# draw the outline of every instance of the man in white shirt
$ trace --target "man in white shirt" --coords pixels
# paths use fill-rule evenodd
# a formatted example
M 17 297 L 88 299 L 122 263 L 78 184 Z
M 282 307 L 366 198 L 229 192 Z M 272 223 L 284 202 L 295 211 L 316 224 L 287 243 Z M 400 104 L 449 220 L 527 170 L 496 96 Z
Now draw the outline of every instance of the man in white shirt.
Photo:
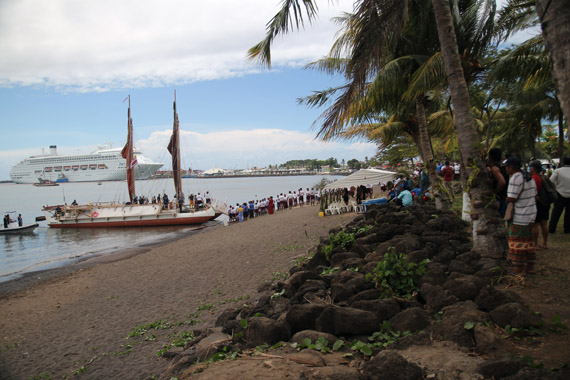
M 563 223 L 564 233 L 570 233 L 570 157 L 563 157 L 563 166 L 555 170 L 550 179 L 555 186 L 559 194 L 559 199 L 554 204 L 549 224 L 549 233 L 555 233 L 557 225 L 564 210 L 564 221 Z

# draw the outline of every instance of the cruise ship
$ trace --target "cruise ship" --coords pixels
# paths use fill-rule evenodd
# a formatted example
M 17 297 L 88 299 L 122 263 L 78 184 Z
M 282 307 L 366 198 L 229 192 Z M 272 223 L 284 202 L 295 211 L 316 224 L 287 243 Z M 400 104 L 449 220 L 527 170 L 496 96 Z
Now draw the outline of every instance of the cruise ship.
M 126 160 L 122 157 L 120 148 L 114 149 L 102 149 L 89 154 L 67 155 L 57 155 L 57 146 L 51 145 L 49 153 L 30 157 L 20 162 L 11 169 L 10 174 L 12 181 L 19 184 L 28 184 L 37 183 L 41 180 L 48 180 L 60 182 L 77 182 L 126 180 Z M 164 165 L 160 163 L 156 163 L 145 157 L 139 150 L 134 150 L 133 154 L 135 158 L 134 174 L 136 179 L 146 179 L 155 174 L 158 169 Z

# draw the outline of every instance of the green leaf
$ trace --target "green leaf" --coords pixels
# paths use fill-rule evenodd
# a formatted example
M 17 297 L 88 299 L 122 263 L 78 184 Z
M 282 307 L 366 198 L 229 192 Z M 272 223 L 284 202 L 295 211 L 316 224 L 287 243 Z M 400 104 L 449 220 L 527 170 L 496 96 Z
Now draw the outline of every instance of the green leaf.
M 475 326 L 475 322 L 473 322 L 469 321 L 471 322 L 466 322 L 464 325 L 464 329 L 469 330 L 473 329 Z
M 247 329 L 248 328 L 248 324 L 247 319 L 241 319 L 239 323 L 240 323 L 240 325 L 243 329 Z
M 345 343 L 341 340 L 337 340 L 333 345 L 333 351 L 338 351 L 344 344 Z
M 366 345 L 368 344 L 364 345 L 360 348 L 360 352 L 365 355 L 367 356 L 371 356 L 372 355 L 372 351 L 370 345 Z

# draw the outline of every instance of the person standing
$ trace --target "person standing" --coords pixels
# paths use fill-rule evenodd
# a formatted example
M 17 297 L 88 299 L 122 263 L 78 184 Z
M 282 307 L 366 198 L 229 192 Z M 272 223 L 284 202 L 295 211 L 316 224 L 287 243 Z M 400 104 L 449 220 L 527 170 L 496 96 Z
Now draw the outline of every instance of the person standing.
M 18 221 L 18 226 L 20 226 L 20 228 L 23 224 L 23 219 L 21 215 L 22 214 L 19 214 L 17 219 Z
M 505 216 L 506 206 L 507 184 L 507 175 L 504 167 L 500 166 L 502 155 L 500 148 L 490 148 L 488 155 L 487 164 L 490 187 L 499 203 L 498 211 L 502 218 Z
M 570 157 L 564 157 L 562 162 L 563 166 L 555 170 L 550 178 L 551 182 L 554 184 L 559 195 L 558 200 L 555 202 L 550 219 L 549 228 L 549 233 L 555 233 L 557 225 L 562 214 L 564 211 L 564 224 L 563 222 L 564 233 L 570 233 Z
M 535 183 L 529 175 L 521 170 L 521 161 L 517 156 L 512 156 L 507 159 L 505 166 L 510 179 L 507 191 L 507 196 L 506 200 L 507 204 L 512 203 L 514 208 L 512 219 L 506 221 L 507 227 L 507 234 L 509 251 L 506 259 L 513 264 L 515 274 L 524 275 L 535 272 L 536 250 L 533 237 L 532 226 L 536 217 L 536 187 Z
M 454 176 L 454 171 L 453 167 L 450 166 L 450 162 L 446 161 L 444 166 L 441 171 L 445 188 L 447 188 L 450 194 L 451 199 L 454 199 L 453 182 L 452 183 Z

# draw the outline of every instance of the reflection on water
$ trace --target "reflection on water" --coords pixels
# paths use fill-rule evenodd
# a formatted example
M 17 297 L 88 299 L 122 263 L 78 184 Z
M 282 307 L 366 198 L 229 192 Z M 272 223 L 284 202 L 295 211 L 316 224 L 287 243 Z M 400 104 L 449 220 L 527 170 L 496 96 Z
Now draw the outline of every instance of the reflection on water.
M 45 222 L 39 222 L 39 227 L 32 233 L 17 235 L 0 235 L 0 282 L 16 277 L 22 273 L 61 266 L 73 260 L 135 247 L 139 247 L 184 236 L 201 228 L 196 226 L 94 229 L 53 229 L 48 227 Z M 31 185 L 0 184 L 0 211 L 15 210 L 22 214 L 25 223 L 33 223 L 36 217 L 43 215 L 41 206 L 69 203 L 76 199 L 78 203 L 121 201 L 128 198 L 125 182 L 121 181 L 103 182 L 101 186 L 94 182 L 86 183 L 65 183 L 58 187 L 35 187 Z M 185 195 L 209 192 L 214 198 L 231 204 L 242 203 L 254 199 L 260 199 L 297 189 L 314 187 L 324 177 L 320 176 L 297 176 L 293 177 L 231 178 L 199 179 L 182 179 Z M 174 189 L 170 179 L 137 181 L 137 194 L 142 195 L 155 195 L 161 193 L 174 194 Z M 225 220 L 223 216 L 218 221 L 210 222 L 205 226 L 217 226 Z M 338 177 L 326 177 L 333 180 Z

